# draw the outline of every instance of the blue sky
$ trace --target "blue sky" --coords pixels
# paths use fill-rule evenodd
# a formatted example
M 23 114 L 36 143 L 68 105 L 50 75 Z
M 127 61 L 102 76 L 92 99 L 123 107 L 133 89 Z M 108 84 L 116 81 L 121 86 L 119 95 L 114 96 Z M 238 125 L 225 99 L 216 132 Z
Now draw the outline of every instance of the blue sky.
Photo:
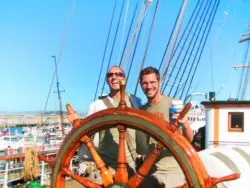
M 78 112 L 86 112 L 88 106 L 93 100 L 104 49 L 114 4 L 114 0 L 106 1 L 46 0 L 34 1 L 2 0 L 0 4 L 0 85 L 0 112 L 43 111 L 44 109 L 55 67 L 54 60 L 51 56 L 55 55 L 59 59 L 58 74 L 61 89 L 66 91 L 61 93 L 64 110 L 65 103 L 70 103 Z M 247 26 L 250 22 L 250 3 L 245 0 L 221 0 L 219 8 L 209 37 L 193 84 L 197 92 L 208 92 L 213 90 L 217 92 L 217 99 L 226 100 L 230 94 L 236 97 L 239 82 L 240 70 L 234 70 L 231 66 L 242 63 L 245 44 L 237 42 L 241 38 L 240 34 L 247 32 Z M 152 65 L 157 67 L 171 31 L 182 0 L 170 1 L 161 1 L 146 67 Z M 118 42 L 116 42 L 111 64 L 117 64 L 122 48 L 120 44 L 125 44 L 122 35 L 122 27 L 124 20 L 123 18 L 118 35 Z M 58 105 L 56 90 L 56 82 L 54 82 L 46 110 L 58 110 Z M 125 25 L 127 30 L 132 13 L 136 1 L 129 1 L 128 18 Z M 133 72 L 127 90 L 133 92 L 134 79 L 138 77 Z M 190 1 L 187 11 L 188 16 L 196 0 Z M 149 8 L 148 16 L 152 15 L 152 8 Z M 140 90 L 138 96 L 145 100 Z M 211 74 L 211 61 L 212 65 L 213 85 Z M 117 4 L 121 6 L 121 0 Z M 246 98 L 249 99 L 249 91 Z M 114 31 L 110 34 L 114 36 Z

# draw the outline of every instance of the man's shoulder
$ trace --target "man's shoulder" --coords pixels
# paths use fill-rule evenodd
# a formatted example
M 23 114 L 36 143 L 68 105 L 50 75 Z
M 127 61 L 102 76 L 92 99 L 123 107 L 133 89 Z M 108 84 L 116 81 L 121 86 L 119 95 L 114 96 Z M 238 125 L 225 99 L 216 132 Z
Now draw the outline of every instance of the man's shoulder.
M 165 100 L 170 100 L 168 101 L 174 100 L 174 98 L 169 96 L 163 96 L 164 101 Z
M 103 103 L 103 100 L 104 98 L 101 99 L 99 98 L 96 100 L 91 103 L 90 102 L 90 107 L 94 107 L 99 105 Z
M 90 115 L 94 113 L 107 108 L 104 103 L 102 99 L 98 99 L 94 101 L 89 105 L 88 113 L 86 114 Z
M 148 104 L 148 103 L 144 104 L 140 107 L 141 110 L 145 110 L 149 107 Z
M 99 96 L 98 99 L 101 100 L 108 97 L 108 95 L 101 95 L 103 96 Z
M 131 98 L 139 102 L 140 101 L 141 103 L 141 99 L 138 97 L 132 94 L 128 94 L 130 98 Z
M 136 108 L 141 108 L 142 104 L 142 100 L 138 97 L 132 94 L 128 94 L 133 107 Z
M 167 96 L 163 96 L 163 99 L 161 105 L 167 106 L 165 105 L 170 106 L 172 102 L 173 99 L 174 101 L 174 98 Z

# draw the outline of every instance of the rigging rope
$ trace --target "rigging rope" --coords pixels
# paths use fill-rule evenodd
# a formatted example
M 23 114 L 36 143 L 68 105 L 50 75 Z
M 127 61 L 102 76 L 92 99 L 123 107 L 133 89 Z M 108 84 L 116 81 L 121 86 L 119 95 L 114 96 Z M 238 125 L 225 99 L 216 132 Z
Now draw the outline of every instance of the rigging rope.
M 70 14 L 67 25 L 66 24 L 66 28 L 63 38 L 62 43 L 61 43 L 57 60 L 57 68 L 60 62 L 61 56 L 64 48 L 65 42 L 67 38 L 69 31 L 72 21 L 73 16 L 75 9 L 77 0 L 73 0 L 73 3 Z M 43 114 L 45 114 L 48 102 L 51 92 L 55 77 L 56 73 L 56 69 L 53 74 L 49 90 L 46 100 L 43 112 Z
M 188 32 L 183 44 L 181 47 L 181 48 L 174 64 L 171 72 L 169 73 L 168 78 L 162 88 L 162 93 L 164 93 L 167 86 L 174 71 L 178 61 L 180 57 L 184 50 L 183 50 L 185 45 L 188 40 L 189 36 L 191 35 L 191 31 L 193 28 L 200 11 L 202 7 L 204 1 L 201 2 L 203 3 L 198 3 L 201 1 L 198 1 L 194 10 L 182 35 L 177 45 L 177 46 L 174 51 L 173 56 L 177 50 L 177 49 L 180 44 L 182 39 L 188 30 Z M 190 24 L 192 20 L 194 15 L 195 15 L 194 20 L 189 30 L 188 29 L 189 25 Z M 169 94 L 169 96 L 171 92 L 176 81 L 176 77 L 171 88 Z M 193 13 L 195 13 L 198 6 L 199 5 L 200 5 L 196 14 Z M 184 57 L 181 64 L 181 66 L 183 62 L 185 57 Z M 187 55 L 187 50 L 186 53 Z M 201 20 L 201 17 L 200 18 Z M 190 43 L 189 44 L 190 46 Z M 169 67 L 168 68 L 169 70 Z M 180 68 L 179 69 L 180 71 Z
M 181 83 L 184 76 L 184 74 L 187 69 L 187 67 L 190 61 L 190 59 L 195 47 L 201 31 L 206 18 L 210 8 L 211 4 L 211 0 L 209 2 L 208 0 L 202 12 L 199 21 L 198 19 L 198 24 L 197 24 L 193 35 L 189 43 L 188 48 L 183 59 L 181 63 L 183 65 L 186 58 L 189 50 L 192 44 L 192 43 L 194 39 L 194 42 L 190 53 L 186 63 L 183 70 L 182 69 L 182 74 L 179 81 Z M 176 97 L 180 84 L 178 84 L 174 94 L 174 97 Z M 176 81 L 181 69 L 179 69 L 177 74 L 176 74 L 174 82 L 175 81 Z M 172 87 L 169 93 L 171 93 L 173 87 Z M 208 7 L 207 9 L 207 5 L 209 5 Z M 198 29 L 198 33 L 197 35 L 197 31 Z M 194 63 L 193 61 L 192 65 Z M 183 90 L 185 89 L 184 87 Z M 185 87 L 185 84 L 184 85 Z
M 232 18 L 233 18 L 231 21 L 231 26 L 234 27 L 235 23 L 235 18 L 239 10 L 239 4 L 240 0 L 238 0 L 236 6 L 234 6 L 234 10 L 232 14 Z
M 127 80 L 129 80 L 129 78 L 130 74 L 134 59 L 136 52 L 138 48 L 137 49 L 139 42 L 139 41 L 141 37 L 142 29 L 144 25 L 145 21 L 144 23 L 145 19 L 145 15 L 142 21 L 142 23 L 140 29 L 138 33 L 138 36 L 136 40 L 135 48 L 134 48 L 131 61 L 129 65 L 129 68 L 127 76 Z M 154 19 L 153 19 L 151 25 L 151 29 L 150 29 L 152 32 L 152 25 L 154 21 Z M 154 17 L 152 18 L 155 18 L 155 11 L 157 10 L 156 8 L 158 7 L 156 6 L 154 13 Z M 145 47 L 148 47 L 149 42 L 147 42 L 147 46 Z M 151 36 L 149 32 L 149 37 L 148 37 L 150 40 L 150 36 Z M 145 55 L 146 51 L 145 51 L 144 56 L 145 58 Z M 157 4 L 158 5 L 159 0 L 158 2 L 157 0 Z
M 180 45 L 181 42 L 185 35 L 188 30 L 189 29 L 187 29 L 193 18 L 194 14 L 195 13 L 197 8 L 201 1 L 197 1 L 196 5 L 195 6 L 194 11 L 193 11 L 189 20 L 187 24 L 186 28 L 185 28 L 183 33 L 178 41 L 178 42 L 175 49 L 174 48 L 173 56 L 174 56 L 177 50 Z M 187 41 L 187 38 L 184 40 Z M 191 31 L 192 26 L 190 29 Z M 182 46 L 183 48 L 183 45 Z
M 250 70 L 248 67 L 245 74 L 245 77 L 243 85 L 243 90 L 241 96 L 241 100 L 244 100 L 245 98 L 246 93 L 248 85 L 249 78 Z M 250 63 L 249 61 L 249 63 L 245 62 L 245 65 L 249 65 Z M 250 44 L 249 40 L 247 43 L 248 43 L 248 50 L 249 48 L 249 42 Z M 249 50 L 248 51 L 249 53 Z
M 124 55 L 125 50 L 127 46 L 128 40 L 131 32 L 132 26 L 134 22 L 134 20 L 136 16 L 135 17 L 138 8 L 139 0 L 137 0 L 137 1 L 133 14 L 130 25 L 129 30 L 127 34 L 126 40 L 124 45 L 122 54 L 120 58 L 119 67 L 121 64 L 123 55 Z
M 140 72 L 143 68 L 146 60 L 147 54 L 149 47 L 152 35 L 152 30 L 153 32 L 154 25 L 156 18 L 156 16 L 157 14 L 160 1 L 161 0 L 157 0 L 157 2 L 153 17 L 152 22 L 151 24 L 148 38 L 145 51 L 141 65 L 140 70 Z M 138 77 L 134 93 L 134 95 L 136 95 L 139 82 L 139 75 Z
M 125 28 L 127 20 L 127 17 L 129 5 L 129 0 L 127 0 L 126 8 L 124 17 L 123 21 L 124 19 L 122 33 L 121 35 L 120 46 L 119 54 L 118 59 L 120 57 L 122 52 L 121 51 L 122 49 L 122 45 L 125 32 Z
M 165 66 L 160 71 L 160 75 L 162 79 L 163 83 L 166 77 L 167 71 L 173 56 L 173 51 L 176 44 L 176 41 L 178 37 L 179 31 L 181 27 L 186 10 L 189 0 L 184 0 L 180 9 L 177 20 L 176 25 L 175 24 L 173 35 L 171 36 L 170 41 L 167 47 L 167 55 L 165 59 L 165 63 L 161 65 Z
M 132 66 L 136 51 L 137 51 L 137 47 L 139 42 L 140 36 L 141 38 L 141 33 L 143 26 L 144 21 L 143 21 L 139 31 L 138 38 L 137 36 L 135 47 L 133 51 L 132 57 L 131 61 L 129 65 L 129 69 L 127 75 L 127 80 L 129 80 L 130 73 Z
M 217 42 L 220 38 L 221 32 L 222 34 L 222 29 L 219 30 L 219 28 L 224 26 L 227 15 L 225 12 L 227 11 L 231 5 L 232 1 L 230 0 L 229 0 L 226 5 L 225 11 L 224 10 L 223 16 L 217 25 L 215 33 L 216 34 L 212 39 L 212 35 L 210 35 L 211 39 L 211 44 L 209 56 L 210 60 L 210 69 L 211 79 L 212 91 L 216 90 L 214 88 L 214 74 L 213 69 L 214 71 L 213 67 L 214 63 L 213 54 L 214 44 L 214 40 L 217 44 Z
M 209 53 L 210 57 L 210 67 L 211 79 L 212 89 L 214 92 L 214 82 L 213 69 L 213 61 L 212 48 L 210 51 L 210 55 Z
M 114 39 L 112 45 L 110 54 L 106 70 L 106 72 L 108 71 L 111 61 L 113 53 L 114 47 L 116 40 L 120 24 L 122 14 L 125 2 L 125 0 L 122 1 L 122 6 L 121 6 L 119 18 L 115 33 Z M 101 95 L 103 95 L 104 88 L 106 80 L 107 79 L 104 79 L 102 88 Z
M 161 70 L 162 66 L 164 62 L 164 61 L 168 48 L 169 45 L 174 32 L 175 28 L 177 24 L 178 18 L 180 14 L 181 10 L 181 7 L 178 13 L 178 16 L 176 18 L 173 29 L 172 30 L 167 44 L 162 57 L 161 62 L 159 66 L 158 70 Z
M 187 90 L 186 87 L 191 87 L 192 82 L 191 81 L 189 85 L 187 85 L 188 80 L 190 77 L 192 71 L 194 70 L 195 66 L 195 62 L 198 52 L 200 48 L 200 44 L 196 50 L 195 57 L 191 66 L 188 73 L 185 81 L 184 82 L 184 87 L 181 93 L 180 97 L 182 98 L 183 95 L 185 90 Z M 201 42 L 204 36 L 204 33 L 206 33 L 206 31 L 209 25 L 209 21 L 212 20 L 212 16 L 214 11 L 215 11 L 216 7 L 216 1 L 214 1 L 214 4 L 208 17 L 208 19 L 206 23 L 205 27 L 203 31 L 203 36 L 202 34 L 201 40 Z M 208 12 L 207 10 L 205 17 L 202 22 L 202 27 L 203 27 L 205 20 L 206 16 L 207 17 Z M 195 43 L 197 43 L 198 38 L 197 37 Z M 198 34 L 199 36 L 201 32 L 201 29 Z M 210 9 L 211 4 L 210 4 L 208 9 Z M 196 64 L 198 65 L 199 64 L 199 60 Z M 213 23 L 212 21 L 211 24 Z M 187 94 L 186 97 L 188 94 L 187 92 Z M 205 41 L 204 43 L 206 43 Z M 211 28 L 211 25 L 210 26 Z M 201 52 L 202 54 L 202 51 Z M 193 73 L 194 75 L 194 72 Z
M 206 34 L 204 42 L 203 43 L 201 49 L 199 53 L 200 53 L 194 69 L 194 71 L 190 80 L 189 84 L 188 84 L 189 86 L 186 93 L 185 98 L 186 98 L 190 90 L 192 82 L 198 66 L 200 59 L 206 43 L 208 37 L 211 29 L 212 24 L 214 20 L 216 13 L 217 12 L 220 1 L 221 0 L 217 0 L 217 4 L 215 6 L 214 12 L 212 12 L 209 14 L 213 16 L 209 16 L 211 21 L 210 23 L 206 25 L 205 31 L 208 30 L 207 32 L 208 33 L 204 32 L 202 38 L 203 39 L 205 34 Z M 202 40 L 201 40 L 198 48 L 199 50 L 200 48 L 200 46 L 202 42 Z M 197 55 L 195 55 L 195 59 L 194 62 L 196 59 Z M 198 55 L 198 49 L 197 52 L 196 52 Z M 182 92 L 181 96 L 183 94 Z M 184 93 L 184 90 L 183 91 Z
M 137 37 L 138 37 L 138 33 L 141 27 L 141 25 L 147 12 L 149 3 L 151 3 L 151 1 L 150 0 L 146 0 L 144 4 L 143 4 L 140 12 L 139 15 L 134 32 L 131 38 L 130 39 L 129 44 L 126 49 L 123 55 L 122 60 L 123 61 L 121 61 L 119 66 L 121 66 L 125 72 L 126 70 L 126 63 L 129 58 L 131 54 L 131 50 Z
M 238 99 L 243 100 L 244 100 L 245 95 L 248 78 L 248 70 L 247 70 L 244 68 L 242 68 L 239 84 L 238 95 Z M 247 65 L 247 59 L 249 46 L 249 42 L 250 41 L 246 42 L 244 54 L 243 59 L 243 65 Z M 243 78 L 245 78 L 244 80 L 244 84 L 243 82 Z
M 98 90 L 101 76 L 102 71 L 103 67 L 106 54 L 108 44 L 110 35 L 113 22 L 114 18 L 115 11 L 117 6 L 117 0 L 116 0 L 114 6 L 111 19 L 109 28 L 108 32 L 108 36 L 107 37 L 105 46 L 102 60 L 101 67 L 99 73 L 98 80 L 95 93 L 94 98 L 94 102 L 96 99 Z

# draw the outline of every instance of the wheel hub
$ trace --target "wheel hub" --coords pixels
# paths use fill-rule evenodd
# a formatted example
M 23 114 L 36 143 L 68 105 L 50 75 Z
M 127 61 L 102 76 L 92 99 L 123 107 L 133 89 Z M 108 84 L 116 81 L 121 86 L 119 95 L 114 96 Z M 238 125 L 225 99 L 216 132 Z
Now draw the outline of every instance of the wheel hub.
M 119 184 L 113 184 L 108 187 L 110 188 L 128 188 L 128 186 L 127 185 Z

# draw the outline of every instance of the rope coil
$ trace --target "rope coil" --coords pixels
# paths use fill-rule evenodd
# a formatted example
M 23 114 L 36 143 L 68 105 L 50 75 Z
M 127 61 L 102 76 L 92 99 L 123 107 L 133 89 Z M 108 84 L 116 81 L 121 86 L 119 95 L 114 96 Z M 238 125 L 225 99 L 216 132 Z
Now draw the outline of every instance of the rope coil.
M 35 148 L 26 148 L 25 152 L 24 167 L 24 177 L 23 175 L 24 181 L 32 181 L 38 177 L 39 175 L 39 161 L 37 152 L 33 149 Z

